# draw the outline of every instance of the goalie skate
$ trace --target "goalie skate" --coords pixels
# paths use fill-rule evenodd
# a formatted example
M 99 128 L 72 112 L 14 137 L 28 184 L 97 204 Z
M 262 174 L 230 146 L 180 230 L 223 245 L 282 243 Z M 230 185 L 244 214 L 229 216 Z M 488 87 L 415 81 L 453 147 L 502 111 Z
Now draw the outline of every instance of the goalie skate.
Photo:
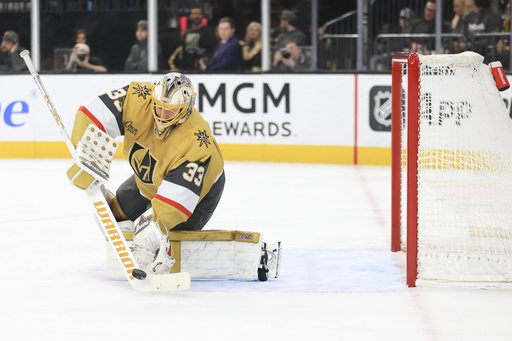
M 258 271 L 258 279 L 261 281 L 266 281 L 272 277 L 277 279 L 280 273 L 281 253 L 282 253 L 281 242 L 278 242 L 274 244 L 268 244 L 262 241 L 261 257 L 259 266 Z

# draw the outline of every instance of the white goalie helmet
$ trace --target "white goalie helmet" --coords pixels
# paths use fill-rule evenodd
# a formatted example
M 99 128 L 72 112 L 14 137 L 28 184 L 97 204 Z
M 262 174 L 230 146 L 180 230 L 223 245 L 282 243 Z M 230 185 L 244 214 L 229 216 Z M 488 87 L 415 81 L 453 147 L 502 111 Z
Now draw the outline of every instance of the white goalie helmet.
M 168 136 L 173 126 L 182 124 L 192 112 L 194 106 L 196 95 L 191 82 L 189 78 L 180 73 L 169 73 L 162 77 L 156 85 L 152 96 L 154 105 L 153 113 L 155 120 L 155 133 L 158 138 L 163 139 Z M 175 114 L 169 118 L 163 118 L 157 114 L 157 107 L 160 113 L 167 111 Z

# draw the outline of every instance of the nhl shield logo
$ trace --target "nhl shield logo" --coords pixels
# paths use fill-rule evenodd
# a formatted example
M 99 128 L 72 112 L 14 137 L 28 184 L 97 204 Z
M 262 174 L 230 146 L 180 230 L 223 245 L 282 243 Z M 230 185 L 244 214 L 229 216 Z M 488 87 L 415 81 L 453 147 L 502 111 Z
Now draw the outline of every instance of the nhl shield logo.
M 374 86 L 370 91 L 370 126 L 372 130 L 377 131 L 391 131 L 391 86 Z

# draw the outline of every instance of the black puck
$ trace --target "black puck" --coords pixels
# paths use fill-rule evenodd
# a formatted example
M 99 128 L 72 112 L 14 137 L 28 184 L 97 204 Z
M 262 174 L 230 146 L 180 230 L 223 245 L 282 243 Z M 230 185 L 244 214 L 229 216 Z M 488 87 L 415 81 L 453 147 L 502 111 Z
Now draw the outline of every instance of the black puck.
M 145 279 L 147 275 L 143 270 L 139 269 L 134 269 L 132 273 L 132 274 L 136 279 L 143 280 Z

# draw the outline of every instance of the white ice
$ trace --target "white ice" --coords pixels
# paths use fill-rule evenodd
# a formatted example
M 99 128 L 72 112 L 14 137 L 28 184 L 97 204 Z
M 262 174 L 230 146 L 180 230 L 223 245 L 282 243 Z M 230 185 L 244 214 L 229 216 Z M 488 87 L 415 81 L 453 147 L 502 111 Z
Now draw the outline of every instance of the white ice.
M 390 253 L 390 167 L 236 162 L 226 162 L 227 183 L 222 201 L 206 229 L 235 229 L 262 232 L 266 241 L 283 241 L 283 272 L 280 278 L 266 282 L 192 282 L 191 291 L 176 293 L 147 293 L 135 291 L 126 281 L 112 281 L 105 277 L 106 244 L 94 221 L 93 212 L 84 194 L 69 184 L 64 172 L 71 160 L 0 160 L 0 257 L 2 264 L 0 287 L 0 340 L 334 340 L 512 340 L 512 290 L 444 287 L 407 288 L 405 284 L 404 253 Z M 113 167 L 111 190 L 131 174 L 127 161 L 116 160 Z

